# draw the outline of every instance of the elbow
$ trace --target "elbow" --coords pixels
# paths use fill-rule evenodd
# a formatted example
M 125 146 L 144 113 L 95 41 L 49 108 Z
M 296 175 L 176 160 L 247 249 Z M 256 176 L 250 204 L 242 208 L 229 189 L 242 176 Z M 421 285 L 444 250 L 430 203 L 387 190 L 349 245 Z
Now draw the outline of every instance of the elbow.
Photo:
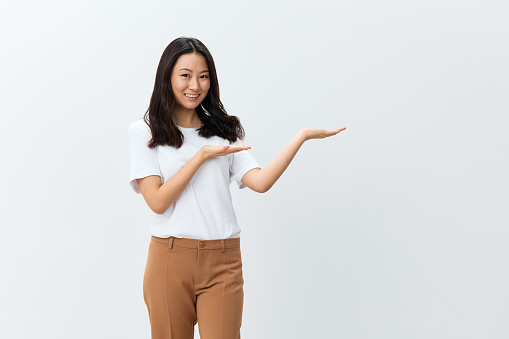
M 260 193 L 265 193 L 271 188 L 264 188 L 258 191 Z
M 151 210 L 155 213 L 159 215 L 165 214 L 164 213 L 165 211 L 161 208 L 155 207 L 151 207 Z
M 265 185 L 264 187 L 263 185 L 258 187 L 255 190 L 256 192 L 261 193 L 265 193 L 271 189 L 272 185 L 268 186 L 270 185 Z
M 164 214 L 171 205 L 170 203 L 170 206 L 166 206 L 156 205 L 150 206 L 151 210 L 155 213 L 159 215 L 160 215 Z
M 274 183 L 272 183 L 265 178 L 261 176 L 261 170 L 258 168 L 247 172 L 243 177 L 241 181 L 244 186 L 249 188 L 253 191 L 259 193 L 264 193 L 268 191 L 272 187 Z
M 268 191 L 268 188 L 263 187 L 259 186 L 246 186 L 248 187 L 253 191 L 257 193 L 264 193 Z

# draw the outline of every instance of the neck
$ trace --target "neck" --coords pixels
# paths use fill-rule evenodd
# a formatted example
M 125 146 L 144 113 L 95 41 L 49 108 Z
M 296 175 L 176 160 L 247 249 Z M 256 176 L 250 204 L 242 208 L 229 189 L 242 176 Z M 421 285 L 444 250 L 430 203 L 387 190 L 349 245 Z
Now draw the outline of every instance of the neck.
M 194 110 L 180 110 L 175 112 L 174 119 L 175 124 L 185 128 L 199 127 L 202 123 L 196 112 L 196 110 L 192 109 Z

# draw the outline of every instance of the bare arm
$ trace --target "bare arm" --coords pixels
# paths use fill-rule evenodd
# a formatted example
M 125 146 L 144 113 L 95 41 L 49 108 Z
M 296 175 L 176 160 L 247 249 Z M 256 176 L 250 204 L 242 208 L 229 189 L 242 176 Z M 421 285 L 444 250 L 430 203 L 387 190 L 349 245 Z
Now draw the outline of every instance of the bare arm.
M 312 139 L 323 138 L 335 135 L 347 127 L 343 127 L 335 130 L 329 131 L 321 129 L 302 128 L 297 134 L 283 150 L 263 169 L 257 168 L 250 170 L 242 177 L 241 182 L 254 191 L 261 193 L 268 191 L 280 177 L 287 168 L 300 148 L 306 140 Z
M 249 146 L 204 146 L 185 164 L 170 178 L 163 184 L 161 178 L 156 175 L 148 176 L 137 180 L 138 185 L 145 200 L 151 210 L 158 214 L 163 214 L 177 199 L 187 186 L 200 167 L 209 159 L 218 156 L 222 156 L 236 152 L 249 149 Z

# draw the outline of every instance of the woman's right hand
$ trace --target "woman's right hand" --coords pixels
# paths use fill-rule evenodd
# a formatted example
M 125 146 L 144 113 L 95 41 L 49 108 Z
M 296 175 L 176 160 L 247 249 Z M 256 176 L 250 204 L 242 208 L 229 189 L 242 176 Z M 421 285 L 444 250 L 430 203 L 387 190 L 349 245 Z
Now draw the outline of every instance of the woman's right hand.
M 250 149 L 251 147 L 250 146 L 230 145 L 220 145 L 216 146 L 206 145 L 200 149 L 200 151 L 204 159 L 207 160 L 215 157 L 222 156 Z

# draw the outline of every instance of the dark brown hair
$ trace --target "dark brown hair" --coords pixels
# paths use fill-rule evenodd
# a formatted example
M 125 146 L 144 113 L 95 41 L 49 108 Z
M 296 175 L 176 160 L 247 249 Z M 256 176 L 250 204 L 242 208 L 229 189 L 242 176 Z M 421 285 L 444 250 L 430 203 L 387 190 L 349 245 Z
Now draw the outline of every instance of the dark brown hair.
M 154 87 L 149 106 L 144 116 L 144 120 L 150 128 L 152 133 L 152 138 L 148 144 L 151 149 L 159 145 L 167 145 L 179 148 L 183 145 L 184 136 L 174 122 L 174 109 L 176 101 L 171 84 L 171 77 L 174 66 L 178 58 L 183 54 L 200 53 L 205 59 L 209 70 L 210 86 L 208 93 L 201 104 L 196 107 L 196 113 L 204 124 L 198 130 L 200 136 L 207 138 L 215 135 L 233 142 L 244 138 L 244 130 L 238 117 L 227 114 L 220 100 L 218 81 L 214 61 L 209 51 L 203 43 L 197 39 L 188 37 L 181 37 L 172 41 L 163 52 L 157 70 Z

